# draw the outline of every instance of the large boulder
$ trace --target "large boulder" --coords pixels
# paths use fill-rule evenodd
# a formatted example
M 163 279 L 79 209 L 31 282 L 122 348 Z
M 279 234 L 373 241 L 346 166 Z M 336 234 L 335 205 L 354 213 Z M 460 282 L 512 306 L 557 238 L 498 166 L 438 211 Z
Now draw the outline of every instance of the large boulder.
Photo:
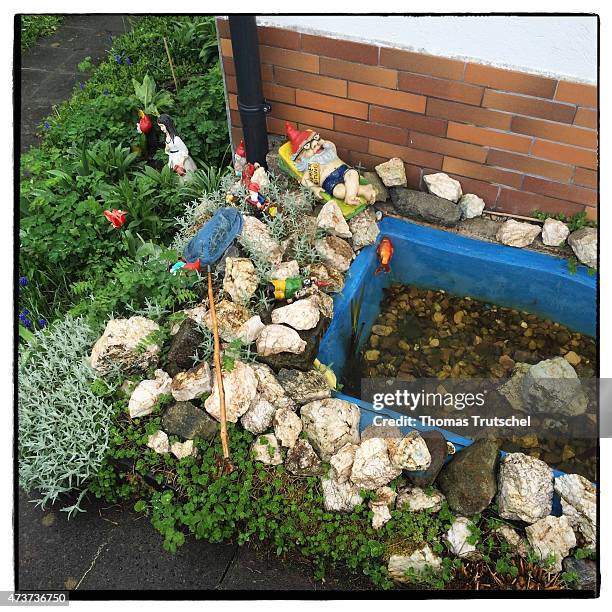
M 575 531 L 580 533 L 584 540 L 584 547 L 594 549 L 596 545 L 597 529 L 597 498 L 595 486 L 580 474 L 566 474 L 554 479 L 554 489 L 561 499 L 563 514 L 567 517 Z
M 228 257 L 226 260 L 225 274 L 223 284 L 223 290 L 231 297 L 234 302 L 242 304 L 246 304 L 254 294 L 258 285 L 258 280 L 253 262 L 247 258 L 236 258 Z
M 400 215 L 425 221 L 435 223 L 451 227 L 456 225 L 461 220 L 461 212 L 458 206 L 449 200 L 431 194 L 400 187 L 395 187 L 390 190 L 392 201 L 395 209 Z
M 317 228 L 325 231 L 326 233 L 346 239 L 351 238 L 352 234 L 342 212 L 334 199 L 330 199 L 322 208 L 317 217 Z
M 359 487 L 348 481 L 341 483 L 329 477 L 321 477 L 321 484 L 324 501 L 324 508 L 328 511 L 347 512 L 352 512 L 356 506 L 361 504 L 363 500 L 361 496 Z
M 340 272 L 346 272 L 349 268 L 354 257 L 354 253 L 348 242 L 336 236 L 328 236 L 315 241 L 315 248 L 323 263 Z
M 240 417 L 248 411 L 257 394 L 258 381 L 254 371 L 250 366 L 239 361 L 235 361 L 233 370 L 223 372 L 223 386 L 225 398 L 226 416 L 228 421 L 236 423 Z M 220 405 L 218 383 L 215 375 L 212 393 L 205 401 L 205 409 L 216 420 L 220 421 Z
M 519 222 L 513 219 L 509 219 L 502 224 L 497 233 L 496 237 L 499 242 L 509 246 L 521 248 L 530 245 L 536 237 L 540 234 L 541 230 L 540 226 L 524 222 Z
M 471 516 L 482 511 L 488 506 L 495 495 L 497 488 L 495 473 L 499 452 L 499 443 L 491 440 L 478 440 L 456 454 L 452 460 L 443 467 L 439 474 L 437 481 L 440 488 L 446 497 L 450 508 L 454 511 L 465 516 Z
M 136 386 L 131 394 L 128 407 L 130 418 L 137 418 L 151 414 L 154 406 L 160 395 L 165 394 L 170 392 L 172 380 L 165 371 L 159 369 L 155 371 L 155 380 L 143 380 Z
M 264 326 L 257 339 L 257 352 L 259 356 L 265 357 L 287 352 L 297 354 L 302 353 L 306 347 L 306 343 L 295 330 L 284 325 L 274 324 Z
M 553 487 L 553 472 L 547 464 L 536 458 L 520 453 L 509 453 L 501 460 L 499 472 L 499 487 L 498 500 L 499 513 L 502 518 L 513 520 L 521 520 L 531 524 L 550 514 L 552 509 Z
M 359 442 L 359 430 L 360 412 L 357 406 L 344 400 L 331 398 L 308 403 L 301 408 L 301 417 L 305 434 L 323 461 L 329 461 L 332 456 L 348 442 L 355 444 Z
M 552 561 L 552 566 L 546 565 L 552 572 L 560 572 L 562 569 L 562 561 L 576 545 L 576 540 L 575 535 L 569 520 L 566 516 L 557 517 L 548 515 L 531 525 L 527 526 L 525 530 L 529 542 L 534 552 L 540 560 L 545 562 Z
M 321 313 L 316 302 L 310 299 L 300 299 L 288 305 L 274 309 L 271 314 L 272 324 L 285 324 L 296 330 L 309 330 L 317 326 Z
M 581 382 L 574 368 L 562 357 L 556 357 L 538 363 L 530 367 L 522 381 L 522 394 L 525 405 L 535 412 L 546 413 L 570 417 L 582 414 L 586 411 L 588 400 L 582 388 Z
M 386 187 L 401 186 L 405 187 L 407 184 L 407 180 L 404 163 L 400 158 L 393 158 L 388 161 L 378 165 L 375 168 L 376 172 Z
M 248 431 L 252 433 L 258 434 L 266 432 L 272 425 L 273 419 L 278 409 L 265 399 L 258 395 L 253 401 L 245 414 L 240 419 L 241 425 Z
M 273 239 L 266 225 L 261 221 L 255 217 L 250 215 L 243 215 L 244 221 L 242 230 L 238 240 L 241 245 L 248 251 L 261 258 L 265 261 L 273 265 L 278 265 L 282 260 L 282 252 L 280 247 L 277 242 Z
M 597 268 L 597 229 L 585 227 L 571 233 L 567 241 L 579 261 L 585 265 L 592 268 Z
M 375 244 L 380 232 L 376 219 L 376 215 L 370 208 L 366 208 L 364 211 L 353 217 L 349 222 L 349 227 L 352 233 L 352 248 L 356 251 L 370 245 Z
M 433 552 L 427 543 L 421 548 L 416 550 L 409 555 L 391 555 L 389 559 L 387 568 L 389 575 L 396 583 L 403 584 L 410 584 L 421 575 L 431 572 L 435 573 L 441 570 L 442 564 L 442 560 Z
M 152 334 L 159 331 L 159 325 L 151 320 L 141 316 L 134 316 L 128 319 L 112 319 L 108 322 L 102 335 L 93 346 L 90 361 L 92 367 L 99 375 L 104 375 L 110 372 L 114 366 L 119 366 L 124 372 L 143 372 L 157 364 L 161 347 L 157 343 L 148 341 Z
M 300 476 L 312 476 L 321 474 L 322 470 L 322 464 L 314 450 L 308 441 L 304 439 L 298 439 L 292 447 L 288 450 L 285 462 L 286 469 L 292 474 Z
M 185 372 L 179 372 L 174 378 L 171 385 L 171 391 L 173 398 L 177 401 L 189 401 L 197 398 L 211 391 L 211 376 L 208 362 L 204 362 Z
M 278 379 L 284 390 L 297 404 L 302 405 L 315 401 L 325 399 L 331 397 L 331 390 L 324 374 L 315 370 L 310 370 L 305 372 L 298 370 L 281 369 L 278 374 Z
M 218 423 L 212 419 L 201 409 L 197 407 L 190 402 L 178 402 L 167 408 L 162 418 L 162 427 L 164 431 L 171 435 L 176 435 L 184 439 L 193 439 L 197 437 L 203 439 L 210 440 L 214 438 L 218 430 Z
M 454 202 L 458 202 L 462 195 L 462 191 L 461 184 L 456 180 L 443 173 L 434 173 L 434 174 L 423 175 L 423 180 L 429 192 L 434 195 Z
M 566 224 L 559 220 L 548 217 L 544 222 L 541 235 L 543 243 L 548 246 L 561 246 L 567 238 L 570 232 Z
M 353 483 L 361 488 L 368 490 L 373 490 L 386 485 L 402 473 L 402 469 L 394 465 L 391 460 L 386 439 L 378 438 L 371 438 L 362 442 L 356 451 L 351 473 L 350 479 Z
M 165 361 L 165 369 L 172 377 L 180 372 L 190 369 L 195 363 L 194 358 L 200 345 L 205 337 L 200 330 L 198 324 L 194 319 L 187 317 L 181 323 L 176 333 L 173 337 Z
M 446 438 L 438 431 L 432 430 L 420 432 L 421 437 L 426 443 L 431 459 L 428 469 L 420 471 L 412 471 L 405 473 L 409 482 L 419 487 L 426 487 L 433 484 L 436 479 L 446 460 L 448 453 Z

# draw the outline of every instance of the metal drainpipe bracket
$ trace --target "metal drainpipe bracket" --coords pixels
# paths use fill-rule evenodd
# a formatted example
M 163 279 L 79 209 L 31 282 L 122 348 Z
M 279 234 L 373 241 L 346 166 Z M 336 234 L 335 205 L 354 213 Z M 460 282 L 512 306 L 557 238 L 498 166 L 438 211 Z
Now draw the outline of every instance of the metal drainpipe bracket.
M 243 104 L 239 99 L 237 103 L 239 112 L 244 112 L 248 114 L 257 114 L 261 112 L 268 114 L 272 111 L 272 105 L 268 101 L 264 100 L 261 105 L 256 105 L 252 106 Z

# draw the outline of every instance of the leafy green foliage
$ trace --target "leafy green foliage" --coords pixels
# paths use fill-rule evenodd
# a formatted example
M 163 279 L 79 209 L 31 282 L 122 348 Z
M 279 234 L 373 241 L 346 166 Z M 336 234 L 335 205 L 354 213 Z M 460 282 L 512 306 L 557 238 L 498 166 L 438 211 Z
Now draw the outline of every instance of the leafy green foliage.
M 19 482 L 26 492 L 37 491 L 42 496 L 36 501 L 43 506 L 55 502 L 63 493 L 84 487 L 89 479 L 96 474 L 103 462 L 108 445 L 111 412 L 110 407 L 94 385 L 96 376 L 86 360 L 96 336 L 83 319 L 67 317 L 50 326 L 47 330 L 36 332 L 28 345 L 20 351 L 18 366 L 18 415 L 19 419 L 18 452 Z M 79 510 L 78 503 L 71 510 Z
M 135 95 L 140 103 L 142 111 L 148 115 L 159 115 L 161 111 L 159 109 L 165 110 L 173 107 L 174 101 L 170 93 L 164 90 L 158 90 L 155 82 L 147 72 L 141 84 L 136 78 L 132 79 Z
M 596 221 L 587 219 L 586 211 L 579 212 L 571 216 L 568 216 L 562 213 L 554 213 L 544 212 L 536 209 L 533 212 L 534 217 L 543 221 L 548 218 L 556 219 L 566 223 L 571 232 L 586 227 L 597 227 Z
M 56 31 L 63 21 L 63 17 L 58 15 L 21 15 L 21 47 L 23 51 L 28 48 L 41 38 L 49 35 Z

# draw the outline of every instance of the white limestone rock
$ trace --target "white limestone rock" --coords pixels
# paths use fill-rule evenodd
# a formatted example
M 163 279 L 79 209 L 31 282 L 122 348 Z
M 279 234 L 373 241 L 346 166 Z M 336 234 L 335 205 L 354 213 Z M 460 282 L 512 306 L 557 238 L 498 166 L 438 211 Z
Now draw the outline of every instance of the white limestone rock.
M 510 219 L 502 224 L 496 235 L 496 239 L 503 244 L 514 247 L 522 248 L 531 244 L 536 237 L 540 234 L 541 230 L 540 226 L 524 222 L 520 222 Z
M 169 439 L 167 434 L 160 430 L 153 434 L 148 437 L 147 447 L 153 449 L 156 453 L 160 454 L 164 454 L 170 451 Z
M 257 353 L 261 356 L 267 356 L 285 352 L 300 354 L 305 350 L 307 343 L 303 340 L 295 330 L 284 325 L 274 324 L 266 325 L 260 333 L 257 339 Z
M 246 304 L 254 294 L 258 285 L 258 280 L 253 262 L 247 258 L 241 258 L 227 257 L 225 261 L 225 274 L 223 284 L 224 291 L 231 297 L 234 302 L 241 304 Z
M 306 267 L 306 274 L 313 277 L 322 282 L 329 283 L 323 290 L 327 293 L 337 293 L 343 290 L 344 284 L 344 275 L 340 272 L 327 264 L 321 263 L 311 264 Z
M 385 485 L 401 474 L 402 469 L 393 465 L 389 456 L 387 441 L 382 438 L 371 438 L 362 442 L 356 452 L 350 478 L 353 483 L 361 488 L 369 490 L 376 489 Z
M 431 456 L 428 447 L 424 440 L 415 429 L 400 439 L 390 438 L 386 440 L 389 451 L 389 456 L 393 465 L 398 468 L 410 471 L 418 471 L 427 469 L 431 463 Z
M 259 315 L 255 315 L 243 323 L 237 332 L 237 336 L 243 344 L 250 344 L 256 341 L 265 326 Z
M 561 246 L 567 238 L 570 232 L 566 224 L 559 220 L 548 217 L 544 222 L 541 236 L 544 244 L 550 246 Z
M 198 398 L 203 394 L 211 391 L 211 377 L 210 368 L 207 362 L 202 363 L 187 371 L 178 373 L 171 382 L 171 392 L 174 399 L 181 402 Z
M 319 311 L 322 316 L 329 319 L 333 318 L 334 309 L 334 305 L 333 298 L 326 293 L 319 291 L 305 299 L 311 302 Z
M 170 446 L 170 451 L 176 458 L 180 460 L 187 457 L 197 455 L 197 450 L 193 444 L 193 440 L 188 440 L 184 442 L 175 442 Z
M 172 380 L 168 374 L 159 368 L 155 373 L 155 380 L 144 380 L 139 383 L 134 390 L 131 395 L 128 406 L 130 417 L 131 419 L 144 416 L 151 414 L 154 406 L 160 395 L 170 392 Z
M 389 575 L 396 583 L 403 584 L 410 584 L 414 582 L 412 575 L 416 575 L 417 579 L 419 575 L 432 571 L 437 573 L 441 568 L 442 563 L 441 558 L 434 554 L 428 544 L 408 555 L 391 555 L 388 562 L 388 571 Z
M 281 263 L 276 266 L 270 273 L 270 280 L 286 280 L 287 278 L 298 277 L 300 272 L 298 263 L 295 259 L 290 261 Z
M 359 429 L 360 411 L 356 405 L 341 399 L 330 398 L 312 402 L 304 405 L 301 410 L 301 417 L 304 431 L 307 437 L 323 461 L 329 461 L 332 456 L 347 443 L 357 444 L 359 440 Z
M 452 201 L 456 203 L 461 198 L 462 194 L 461 184 L 456 180 L 443 173 L 436 173 L 432 174 L 426 175 L 423 178 L 429 192 L 439 197 Z
M 201 304 L 197 306 L 189 309 L 185 309 L 181 311 L 187 318 L 190 318 L 200 325 L 206 325 L 205 320 L 208 310 L 207 305 Z M 170 332 L 171 335 L 175 335 L 178 331 L 182 322 L 183 321 L 179 320 L 172 325 Z
M 252 446 L 252 452 L 255 459 L 256 460 L 268 465 L 278 465 L 282 463 L 282 458 L 277 440 L 274 434 L 259 435 Z
M 445 537 L 451 553 L 463 559 L 476 559 L 480 557 L 475 545 L 468 541 L 472 536 L 472 530 L 475 526 L 467 517 L 456 517 L 451 527 L 446 534 Z
M 226 414 L 227 420 L 234 423 L 249 410 L 257 394 L 258 381 L 253 369 L 248 365 L 239 361 L 235 361 L 233 369 L 229 372 L 223 372 L 223 386 L 225 398 Z M 218 421 L 220 421 L 220 409 L 219 392 L 216 375 L 211 395 L 204 402 L 205 410 Z
M 352 234 L 342 212 L 334 199 L 331 199 L 323 206 L 317 217 L 317 227 L 332 235 L 347 239 L 352 237 Z
M 283 447 L 292 448 L 298 439 L 302 430 L 302 422 L 299 416 L 293 411 L 289 409 L 280 409 L 275 414 L 273 418 L 274 434 Z
M 575 370 L 567 360 L 560 356 L 542 361 L 530 367 L 522 381 L 522 395 L 525 406 L 530 407 L 533 411 L 569 417 L 581 415 L 587 410 L 588 401 L 580 380 Z
M 410 512 L 416 512 L 429 509 L 433 512 L 439 512 L 446 497 L 440 491 L 434 488 L 431 492 L 426 492 L 420 487 L 414 486 L 400 489 L 396 504 L 397 509 L 399 509 Z
M 265 399 L 277 409 L 286 408 L 296 411 L 297 406 L 293 399 L 289 397 L 282 386 L 278 381 L 272 369 L 266 364 L 256 362 L 251 365 L 257 379 L 257 392 L 261 397 Z
M 529 548 L 526 542 L 513 528 L 508 525 L 502 525 L 493 531 L 512 548 L 521 558 L 527 558 L 529 552 Z
M 460 209 L 462 218 L 467 219 L 475 218 L 481 216 L 485 207 L 485 203 L 483 199 L 474 194 L 465 194 L 460 199 L 458 204 Z
M 387 486 L 383 486 L 375 491 L 376 496 L 376 500 L 369 500 L 369 507 L 373 512 L 372 523 L 372 527 L 376 530 L 380 529 L 387 522 L 392 518 L 390 512 L 397 496 L 396 492 Z
M 297 330 L 306 330 L 313 329 L 318 324 L 320 317 L 320 311 L 317 303 L 310 299 L 300 299 L 286 306 L 274 309 L 271 314 L 272 324 L 285 324 Z
M 399 158 L 393 158 L 386 162 L 375 166 L 375 170 L 378 175 L 386 187 L 399 186 L 407 187 L 407 180 L 405 171 L 404 162 Z
M 157 364 L 161 347 L 155 343 L 147 342 L 144 351 L 138 350 L 139 344 L 154 332 L 160 331 L 158 324 L 151 320 L 141 316 L 134 316 L 128 319 L 112 319 L 108 322 L 102 335 L 96 342 L 92 349 L 90 361 L 92 367 L 99 375 L 104 375 L 111 371 L 113 365 L 119 365 L 125 372 L 144 371 Z
M 592 483 L 582 476 L 577 474 L 566 474 L 555 479 L 554 489 L 561 499 L 563 513 L 568 519 L 572 527 L 583 536 L 586 548 L 594 549 L 596 545 L 597 529 L 597 501 L 596 490 Z
M 277 409 L 272 404 L 262 397 L 258 395 L 253 401 L 245 414 L 240 419 L 241 425 L 248 431 L 255 434 L 265 433 L 272 425 L 273 419 Z
M 252 316 L 248 309 L 242 305 L 224 299 L 215 305 L 216 314 L 220 338 L 226 342 L 230 342 L 238 337 L 241 332 L 243 326 Z M 212 317 L 210 311 L 205 314 L 204 322 L 207 327 L 212 330 Z
M 343 446 L 330 458 L 329 462 L 331 467 L 330 472 L 331 477 L 339 483 L 343 483 L 349 480 L 356 452 L 358 448 L 358 444 L 348 443 Z
M 574 532 L 567 516 L 556 517 L 554 516 L 547 516 L 531 525 L 527 526 L 525 530 L 527 535 L 528 540 L 535 553 L 541 561 L 546 561 L 550 558 L 555 559 L 550 571 L 559 572 L 562 570 L 562 562 L 564 558 L 568 556 L 572 548 L 576 547 L 576 540 Z
M 239 238 L 239 242 L 247 251 L 252 252 L 260 257 L 274 266 L 280 264 L 282 260 L 282 251 L 278 243 L 272 238 L 266 225 L 254 216 L 248 215 L 244 215 L 244 224 Z
M 359 488 L 350 482 L 339 483 L 332 478 L 326 477 L 322 477 L 321 483 L 324 501 L 324 506 L 327 511 L 348 512 L 352 512 L 357 505 L 361 504 L 363 500 L 360 494 Z
M 597 269 L 597 229 L 586 227 L 571 233 L 567 241 L 579 261 L 589 267 Z
M 547 464 L 540 460 L 522 453 L 510 453 L 501 459 L 498 478 L 498 500 L 499 513 L 502 518 L 513 520 L 520 520 L 530 523 L 534 523 L 551 513 L 552 508 L 553 486 L 553 472 Z
M 320 257 L 323 262 L 339 272 L 347 272 L 354 257 L 354 253 L 350 245 L 344 240 L 335 236 L 329 236 L 315 241 L 315 248 Z
M 370 245 L 375 244 L 380 232 L 376 219 L 376 215 L 370 208 L 366 208 L 364 211 L 352 217 L 348 223 L 352 236 L 352 248 L 356 251 Z

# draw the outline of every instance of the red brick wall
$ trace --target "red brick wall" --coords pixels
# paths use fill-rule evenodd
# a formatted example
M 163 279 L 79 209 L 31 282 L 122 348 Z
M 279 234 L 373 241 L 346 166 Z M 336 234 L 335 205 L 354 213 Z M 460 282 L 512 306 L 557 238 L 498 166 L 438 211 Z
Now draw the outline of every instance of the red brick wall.
M 340 156 L 350 164 L 371 168 L 393 156 L 404 160 L 410 187 L 421 189 L 423 175 L 442 170 L 462 182 L 463 190 L 481 195 L 490 209 L 529 216 L 535 209 L 571 215 L 586 209 L 589 218 L 597 218 L 597 87 L 583 84 L 423 54 L 260 26 L 258 30 L 264 94 L 273 106 L 267 120 L 269 133 L 285 135 L 285 119 L 303 128 L 313 128 L 336 143 Z M 227 20 L 217 19 L 234 142 L 241 137 L 232 51 Z

